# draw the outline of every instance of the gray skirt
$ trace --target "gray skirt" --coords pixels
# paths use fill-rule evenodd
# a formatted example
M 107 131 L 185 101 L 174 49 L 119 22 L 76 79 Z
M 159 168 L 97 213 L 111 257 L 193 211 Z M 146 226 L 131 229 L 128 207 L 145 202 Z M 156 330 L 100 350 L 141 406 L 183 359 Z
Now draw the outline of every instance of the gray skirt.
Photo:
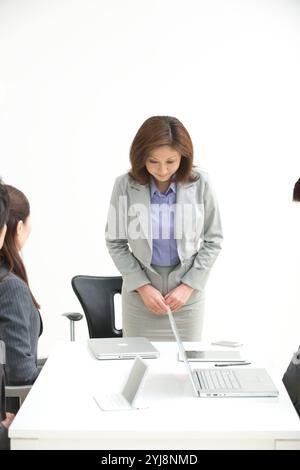
M 167 315 L 157 315 L 148 310 L 145 306 L 139 293 L 135 291 L 128 292 L 123 286 L 122 291 L 122 327 L 124 336 L 143 336 L 153 341 L 174 341 L 174 336 L 170 326 L 169 320 Z M 196 290 L 195 289 L 186 304 L 174 313 L 174 316 L 182 341 L 200 341 L 202 333 L 205 302 L 204 293 Z M 169 275 L 176 266 L 166 267 L 152 266 L 160 274 L 162 283 L 162 289 L 152 283 L 153 287 L 159 288 L 164 296 L 175 286 L 169 286 Z

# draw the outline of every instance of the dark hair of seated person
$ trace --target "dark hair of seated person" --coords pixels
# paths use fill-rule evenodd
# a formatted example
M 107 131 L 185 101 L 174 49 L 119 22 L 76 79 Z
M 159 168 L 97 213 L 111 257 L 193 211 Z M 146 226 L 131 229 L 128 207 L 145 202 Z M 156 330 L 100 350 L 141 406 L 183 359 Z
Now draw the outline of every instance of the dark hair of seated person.
M 300 177 L 297 182 L 295 184 L 293 192 L 293 201 L 300 202 Z
M 13 273 L 26 283 L 35 306 L 39 309 L 40 307 L 39 303 L 37 302 L 30 289 L 26 269 L 15 242 L 15 236 L 18 222 L 21 221 L 25 222 L 30 214 L 30 207 L 29 202 L 23 192 L 14 187 L 9 185 L 5 185 L 9 198 L 9 217 L 7 221 L 7 230 L 0 257 L 0 267 L 5 266 L 9 272 Z
M 2 229 L 7 222 L 9 214 L 9 198 L 8 193 L 6 188 L 2 183 L 1 178 L 0 180 L 0 230 Z

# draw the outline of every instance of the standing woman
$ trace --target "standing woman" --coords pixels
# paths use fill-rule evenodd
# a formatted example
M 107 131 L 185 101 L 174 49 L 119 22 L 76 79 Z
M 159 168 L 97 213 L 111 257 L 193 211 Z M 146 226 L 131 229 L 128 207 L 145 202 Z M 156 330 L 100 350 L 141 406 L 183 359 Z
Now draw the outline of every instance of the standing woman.
M 206 172 L 193 167 L 193 146 L 189 134 L 181 122 L 174 117 L 164 116 L 154 116 L 146 120 L 139 129 L 132 143 L 130 151 L 131 171 L 116 178 L 112 194 L 106 229 L 106 242 L 110 255 L 123 278 L 122 297 L 122 323 L 124 336 L 145 336 L 152 340 L 174 340 L 166 313 L 168 305 L 175 314 L 175 318 L 182 340 L 197 341 L 201 339 L 204 311 L 204 289 L 211 269 L 221 249 L 222 233 L 220 218 L 216 198 Z
M 8 385 L 29 385 L 34 382 L 39 372 L 37 364 L 37 350 L 38 338 L 42 331 L 42 323 L 39 311 L 39 306 L 29 287 L 26 271 L 20 253 L 30 233 L 30 206 L 26 197 L 20 190 L 5 184 L 9 198 L 9 217 L 7 223 L 7 229 L 3 246 L 0 252 L 0 337 L 6 344 L 6 381 Z

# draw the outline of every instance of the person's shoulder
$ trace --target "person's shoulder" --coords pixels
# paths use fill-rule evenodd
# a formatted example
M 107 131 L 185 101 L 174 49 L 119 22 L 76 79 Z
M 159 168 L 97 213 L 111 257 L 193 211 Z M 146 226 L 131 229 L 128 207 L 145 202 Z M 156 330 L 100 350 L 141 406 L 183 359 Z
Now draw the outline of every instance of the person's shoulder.
M 10 290 L 16 293 L 17 292 L 27 293 L 28 292 L 28 288 L 24 281 L 14 274 L 15 273 L 10 272 L 5 268 L 1 268 L 0 271 L 0 290 L 3 292 Z
M 132 178 L 129 172 L 126 172 L 126 173 L 119 175 L 115 180 L 115 185 L 119 188 L 125 189 L 126 188 L 129 186 L 136 184 L 138 183 Z
M 203 168 L 198 166 L 194 166 L 192 170 L 192 175 L 195 179 L 194 183 L 198 186 L 200 187 L 204 187 L 208 184 L 210 183 L 210 177 L 208 172 Z
M 196 181 L 201 181 L 199 180 L 205 181 L 209 180 L 209 173 L 203 168 L 199 166 L 194 166 L 192 170 L 192 176 L 194 176 L 196 177 Z
M 120 175 L 115 178 L 115 182 L 116 184 L 120 184 L 125 182 L 130 181 L 131 176 L 130 178 L 129 172 L 125 172 L 127 173 L 124 173 Z

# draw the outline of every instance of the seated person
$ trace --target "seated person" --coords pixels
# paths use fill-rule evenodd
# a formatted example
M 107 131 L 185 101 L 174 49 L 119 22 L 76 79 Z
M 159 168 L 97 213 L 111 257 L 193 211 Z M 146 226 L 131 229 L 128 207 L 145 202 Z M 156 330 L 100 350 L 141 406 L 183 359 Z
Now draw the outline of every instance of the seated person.
M 7 227 L 6 223 L 7 223 L 9 212 L 9 201 L 8 194 L 6 189 L 0 179 L 0 249 L 2 248 Z M 4 419 L 0 422 L 0 450 L 9 450 L 8 428 L 12 421 L 14 417 L 14 415 L 10 413 L 6 413 L 6 417 L 3 416 Z M 5 397 L 1 395 L 0 398 L 0 402 L 4 401 Z M 5 392 L 4 388 L 1 387 L 0 394 Z M 2 384 L 0 373 L 0 387 Z M 2 412 L 2 405 L 1 410 Z M 1 373 L 1 368 L 0 372 Z
M 20 253 L 30 233 L 30 207 L 26 196 L 19 190 L 9 185 L 5 185 L 9 198 L 9 217 L 7 223 L 7 229 L 3 245 L 0 251 L 0 338 L 6 343 L 6 385 L 28 385 L 33 384 L 38 375 L 37 350 L 38 338 L 42 332 L 42 322 L 39 311 L 39 306 L 29 287 L 26 271 Z M 7 411 L 16 411 L 15 405 L 9 404 L 12 400 L 7 401 Z

